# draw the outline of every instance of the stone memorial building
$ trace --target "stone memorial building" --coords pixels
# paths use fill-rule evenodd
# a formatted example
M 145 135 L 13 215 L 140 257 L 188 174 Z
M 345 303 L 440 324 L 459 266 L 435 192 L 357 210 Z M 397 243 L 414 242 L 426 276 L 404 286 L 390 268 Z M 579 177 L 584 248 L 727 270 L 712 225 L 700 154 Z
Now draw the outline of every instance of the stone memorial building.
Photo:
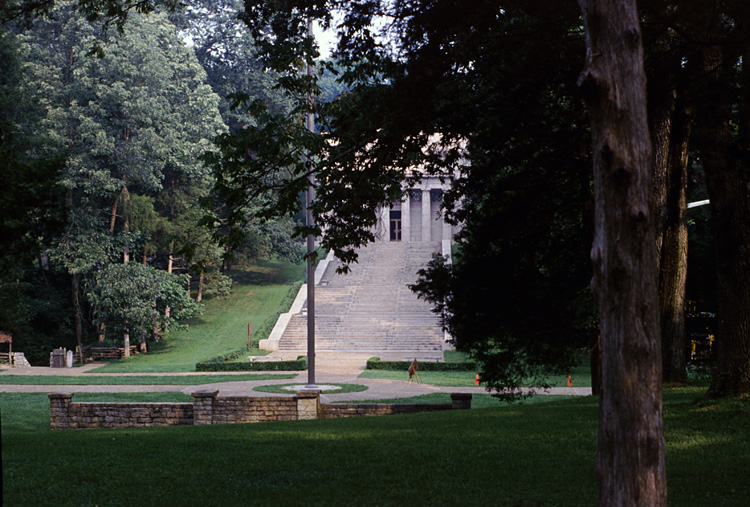
M 451 185 L 448 181 L 443 182 L 436 176 L 425 176 L 418 187 L 409 188 L 405 191 L 402 200 L 380 209 L 376 229 L 376 238 L 380 241 L 429 242 L 440 242 L 444 240 L 452 240 L 454 232 L 452 226 L 444 221 L 441 206 L 443 194 Z
M 367 354 L 385 359 L 414 359 L 443 360 L 443 350 L 450 347 L 437 315 L 432 312 L 432 306 L 412 292 L 408 286 L 416 282 L 418 269 L 425 267 L 435 252 L 450 257 L 455 228 L 444 221 L 444 214 L 441 208 L 444 193 L 451 187 L 452 175 L 429 175 L 419 166 L 411 170 L 423 173 L 420 181 L 404 189 L 402 199 L 378 209 L 374 230 L 376 242 L 358 250 L 359 261 L 350 265 L 351 271 L 345 275 L 336 274 L 338 263 L 330 253 L 319 265 L 315 277 L 316 310 L 315 327 L 316 352 L 334 351 Z M 281 315 L 269 338 L 260 341 L 260 348 L 296 355 L 306 352 L 307 322 L 306 290 L 304 285 L 289 312 Z

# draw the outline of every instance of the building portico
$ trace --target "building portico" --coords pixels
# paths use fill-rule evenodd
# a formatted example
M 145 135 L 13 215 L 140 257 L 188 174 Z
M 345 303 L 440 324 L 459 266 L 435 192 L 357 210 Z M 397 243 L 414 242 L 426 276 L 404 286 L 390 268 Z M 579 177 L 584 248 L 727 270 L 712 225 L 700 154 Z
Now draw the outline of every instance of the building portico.
M 449 188 L 450 184 L 446 182 L 441 182 L 439 177 L 424 177 L 421 183 L 417 186 L 408 188 L 404 190 L 402 199 L 380 208 L 376 228 L 376 241 L 435 242 L 453 239 L 454 231 L 452 226 L 444 221 L 441 206 L 444 192 Z

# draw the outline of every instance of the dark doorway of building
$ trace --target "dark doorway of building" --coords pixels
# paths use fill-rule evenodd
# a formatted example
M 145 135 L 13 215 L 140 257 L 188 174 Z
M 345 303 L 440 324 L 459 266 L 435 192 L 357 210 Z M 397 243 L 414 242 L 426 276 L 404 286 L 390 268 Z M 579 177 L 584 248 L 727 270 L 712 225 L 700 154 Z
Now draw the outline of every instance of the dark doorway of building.
M 401 241 L 401 210 L 390 210 L 390 241 Z

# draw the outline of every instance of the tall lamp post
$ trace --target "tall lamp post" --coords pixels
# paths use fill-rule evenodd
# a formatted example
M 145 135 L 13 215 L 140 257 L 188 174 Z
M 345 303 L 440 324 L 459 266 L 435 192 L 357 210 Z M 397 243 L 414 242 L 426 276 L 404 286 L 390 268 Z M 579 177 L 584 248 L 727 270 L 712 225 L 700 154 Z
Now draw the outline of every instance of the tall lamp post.
M 315 238 L 312 232 L 307 235 L 307 346 L 308 368 L 308 382 L 305 388 L 316 389 L 315 378 L 315 267 L 313 261 L 313 254 L 315 250 Z M 312 208 L 314 197 L 314 177 L 311 171 L 308 177 L 308 184 L 306 204 L 307 205 L 306 222 L 309 227 L 314 226 L 314 218 Z M 315 127 L 314 122 L 313 103 L 314 99 L 312 89 L 308 93 L 308 109 L 306 127 L 309 132 L 314 132 Z M 313 36 L 312 18 L 308 18 L 307 31 L 309 37 Z M 312 80 L 313 72 L 313 64 L 307 63 L 307 74 Z M 312 161 L 308 151 L 308 169 L 312 167 Z

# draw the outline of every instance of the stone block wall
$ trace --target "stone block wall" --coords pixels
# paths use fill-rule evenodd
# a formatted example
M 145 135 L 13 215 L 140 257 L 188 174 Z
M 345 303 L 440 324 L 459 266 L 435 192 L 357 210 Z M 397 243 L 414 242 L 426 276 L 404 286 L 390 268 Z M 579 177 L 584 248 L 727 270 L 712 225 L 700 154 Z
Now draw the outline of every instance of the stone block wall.
M 114 403 L 102 402 L 72 403 L 73 394 L 50 393 L 50 429 L 110 428 L 243 423 L 290 420 L 304 420 L 414 413 L 420 412 L 471 408 L 471 394 L 452 394 L 452 404 L 320 404 L 320 391 L 299 392 L 296 396 L 274 397 L 218 397 L 218 391 L 199 391 L 192 394 L 194 403 Z
M 353 417 L 409 414 L 423 412 L 429 412 L 460 409 L 470 409 L 472 396 L 471 394 L 458 393 L 451 394 L 452 404 L 402 404 L 398 403 L 386 404 L 361 404 L 357 403 L 343 404 L 325 404 L 319 406 L 318 418 L 323 419 Z
M 199 391 L 194 393 L 194 424 L 217 424 L 242 423 L 289 420 L 298 420 L 298 411 L 299 397 L 218 397 L 218 391 Z
M 193 403 L 147 403 L 143 402 L 135 403 L 72 403 L 73 394 L 50 394 L 50 429 L 147 427 L 152 426 L 167 426 L 192 424 L 193 418 Z

